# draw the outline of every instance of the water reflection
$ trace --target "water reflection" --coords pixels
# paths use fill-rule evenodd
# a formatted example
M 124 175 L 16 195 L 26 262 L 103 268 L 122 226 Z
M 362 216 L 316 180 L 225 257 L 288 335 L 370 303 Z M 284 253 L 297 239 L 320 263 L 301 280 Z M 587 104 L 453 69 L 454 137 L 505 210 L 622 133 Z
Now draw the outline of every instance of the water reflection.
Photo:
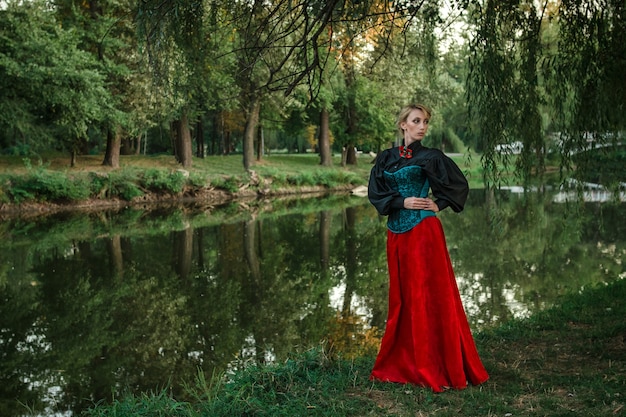
M 284 359 L 288 353 L 323 343 L 346 355 L 375 353 L 386 316 L 387 278 L 385 254 L 385 223 L 363 198 L 334 195 L 328 198 L 235 204 L 220 208 L 182 208 L 150 212 L 126 210 L 120 213 L 68 214 L 32 220 L 12 220 L 1 223 L 0 280 L 0 353 L 1 361 L 0 416 L 28 415 L 27 407 L 39 413 L 72 415 L 94 403 L 125 392 L 157 390 L 166 386 L 175 396 L 186 398 L 180 381 L 193 381 L 199 368 L 208 376 L 230 372 L 251 362 L 262 363 Z M 623 277 L 624 225 L 619 215 L 624 205 L 554 204 L 551 196 L 533 192 L 523 197 L 493 194 L 473 191 L 467 209 L 460 215 L 445 211 L 441 216 L 464 303 L 473 328 L 487 326 L 549 306 L 563 293 Z

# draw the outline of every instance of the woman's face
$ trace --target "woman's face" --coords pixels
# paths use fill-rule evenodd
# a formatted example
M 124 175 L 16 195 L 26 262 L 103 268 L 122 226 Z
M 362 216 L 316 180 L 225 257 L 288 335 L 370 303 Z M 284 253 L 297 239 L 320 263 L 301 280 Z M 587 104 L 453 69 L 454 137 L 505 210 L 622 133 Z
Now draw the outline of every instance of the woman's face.
M 400 125 L 404 132 L 405 146 L 415 141 L 421 141 L 426 134 L 429 124 L 429 119 L 423 111 L 419 109 L 414 109 L 409 114 L 406 120 L 400 124 Z

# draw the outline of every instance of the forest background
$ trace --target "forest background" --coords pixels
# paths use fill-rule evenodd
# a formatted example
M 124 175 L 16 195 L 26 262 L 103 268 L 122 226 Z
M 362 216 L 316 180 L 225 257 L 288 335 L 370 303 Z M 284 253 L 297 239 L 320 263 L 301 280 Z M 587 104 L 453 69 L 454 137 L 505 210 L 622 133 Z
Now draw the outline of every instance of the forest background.
M 39 198 L 59 200 L 96 196 L 134 198 L 139 190 L 125 181 L 124 158 L 140 161 L 141 186 L 179 190 L 187 180 L 200 188 L 213 179 L 193 175 L 197 167 L 216 177 L 233 166 L 215 163 L 224 155 L 234 156 L 251 182 L 272 154 L 317 154 L 320 170 L 339 164 L 347 173 L 326 183 L 352 182 L 351 169 L 359 160 L 357 151 L 374 154 L 394 142 L 394 117 L 401 106 L 412 101 L 425 102 L 435 110 L 427 145 L 481 160 L 481 180 L 488 187 L 501 185 L 513 170 L 520 182 L 541 181 L 550 167 L 557 167 L 563 181 L 575 170 L 580 179 L 617 187 L 624 183 L 626 155 L 621 145 L 625 123 L 626 83 L 626 2 L 622 0 L 394 0 L 137 0 L 1 0 L 0 5 L 0 183 L 0 206 Z M 267 395 L 266 403 L 274 406 L 278 397 L 297 402 L 293 409 L 316 413 L 308 401 L 320 403 L 316 415 L 364 400 L 353 416 L 374 409 L 378 414 L 453 415 L 506 415 L 513 408 L 535 415 L 563 415 L 583 409 L 587 415 L 623 415 L 624 281 L 589 295 L 588 301 L 576 299 L 523 325 L 505 327 L 481 336 L 493 378 L 489 389 L 437 397 L 399 387 L 372 390 L 366 377 L 372 361 L 335 365 L 322 354 L 249 376 L 228 395 L 216 395 L 219 386 L 199 390 L 208 410 L 256 409 L 255 396 Z M 146 402 L 157 411 L 174 410 L 169 415 L 196 415 L 163 394 L 114 405 L 129 410 Z M 80 163 L 90 160 L 102 168 L 94 175 L 80 178 Z M 230 191 L 242 188 L 242 180 L 222 179 L 213 185 Z M 60 153 L 68 162 L 64 171 L 50 164 Z M 328 382 L 328 388 L 311 390 L 312 379 Z M 268 175 L 278 177 L 286 171 L 279 167 Z M 519 155 L 500 150 L 519 149 Z
M 172 155 L 181 168 L 191 169 L 195 157 L 241 154 L 244 171 L 252 175 L 254 166 L 273 153 L 318 153 L 321 167 L 333 166 L 333 154 L 341 154 L 341 167 L 357 164 L 357 152 L 374 153 L 394 143 L 394 116 L 402 105 L 415 101 L 426 103 L 435 110 L 427 145 L 447 151 L 480 156 L 484 185 L 500 185 L 512 167 L 523 183 L 543 175 L 549 162 L 566 174 L 576 167 L 594 181 L 619 185 L 624 153 L 619 146 L 624 127 L 626 50 L 625 2 L 621 0 L 552 1 L 428 0 L 418 1 L 339 0 L 267 1 L 98 0 L 8 1 L 0 5 L 0 153 L 24 160 L 27 167 L 45 160 L 46 155 L 63 152 L 72 168 L 80 155 L 98 155 L 105 167 L 119 168 L 122 155 Z M 27 185 L 15 195 L 15 177 L 3 184 L 2 200 L 18 202 L 30 195 Z M 604 150 L 589 157 L 573 156 L 591 146 Z M 518 149 L 519 156 L 501 149 Z

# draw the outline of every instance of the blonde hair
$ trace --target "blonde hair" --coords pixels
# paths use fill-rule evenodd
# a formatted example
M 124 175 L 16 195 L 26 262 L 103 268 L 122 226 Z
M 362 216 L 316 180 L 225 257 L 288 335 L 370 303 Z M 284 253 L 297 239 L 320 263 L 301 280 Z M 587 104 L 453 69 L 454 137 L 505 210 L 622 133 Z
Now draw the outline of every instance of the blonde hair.
M 430 108 L 422 104 L 413 103 L 415 104 L 410 104 L 402 108 L 397 117 L 396 125 L 400 139 L 404 137 L 404 132 L 401 126 L 402 123 L 407 121 L 409 114 L 414 110 L 420 110 L 425 113 L 427 118 L 431 118 L 432 112 Z

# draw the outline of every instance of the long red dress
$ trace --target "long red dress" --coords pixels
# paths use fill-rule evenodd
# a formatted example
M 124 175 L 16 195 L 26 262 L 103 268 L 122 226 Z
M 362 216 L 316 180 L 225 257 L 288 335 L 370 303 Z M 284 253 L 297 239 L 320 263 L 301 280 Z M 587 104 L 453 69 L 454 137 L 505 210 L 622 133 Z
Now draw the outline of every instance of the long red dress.
M 461 301 L 441 224 L 434 212 L 403 209 L 403 199 L 409 196 L 426 197 L 430 187 L 440 209 L 450 206 L 456 211 L 461 211 L 467 196 L 467 182 L 457 166 L 441 152 L 423 147 L 417 141 L 410 146 L 413 151 L 411 159 L 401 158 L 398 148 L 387 150 L 380 155 L 370 177 L 369 198 L 380 213 L 388 216 L 387 256 L 390 280 L 389 293 L 389 309 L 385 332 L 371 376 L 375 380 L 412 384 L 429 387 L 437 393 L 449 388 L 463 389 L 469 383 L 476 385 L 487 381 L 488 375 L 479 357 Z

